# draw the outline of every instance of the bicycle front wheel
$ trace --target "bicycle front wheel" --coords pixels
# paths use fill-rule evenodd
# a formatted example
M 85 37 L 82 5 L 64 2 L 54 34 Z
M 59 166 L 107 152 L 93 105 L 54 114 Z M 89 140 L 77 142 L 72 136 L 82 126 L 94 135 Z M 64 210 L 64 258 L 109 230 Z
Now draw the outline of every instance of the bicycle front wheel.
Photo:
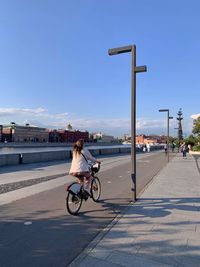
M 71 191 L 69 191 L 67 192 L 66 203 L 67 211 L 72 215 L 77 215 L 77 214 L 81 207 L 82 203 L 82 197 L 80 197 L 80 196 L 76 194 Z
M 98 177 L 93 177 L 91 185 L 91 193 L 92 199 L 96 202 L 99 200 L 101 192 L 101 186 L 100 181 Z

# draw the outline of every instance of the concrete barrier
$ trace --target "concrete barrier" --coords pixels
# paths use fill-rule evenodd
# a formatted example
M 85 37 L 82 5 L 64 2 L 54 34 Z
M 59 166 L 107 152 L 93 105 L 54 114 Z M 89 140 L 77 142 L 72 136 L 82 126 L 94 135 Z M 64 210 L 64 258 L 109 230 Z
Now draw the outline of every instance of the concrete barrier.
M 11 165 L 18 165 L 20 162 L 20 154 L 0 154 L 0 166 Z
M 120 147 L 119 149 L 119 153 L 130 153 L 131 151 L 131 147 Z
M 100 149 L 91 149 L 88 147 L 87 147 L 90 152 L 94 157 L 100 155 Z
M 11 165 L 23 164 L 32 163 L 43 162 L 61 160 L 66 160 L 71 158 L 72 154 L 71 150 L 68 150 L 64 149 L 66 150 L 55 151 L 33 152 L 28 152 L 12 154 L 0 154 L 0 166 Z M 96 148 L 97 149 L 93 148 L 91 150 L 88 146 L 88 148 L 92 155 L 95 157 L 99 155 L 109 155 L 121 153 L 131 153 L 131 147 L 123 146 L 120 147 Z M 162 146 L 151 146 L 151 151 L 160 149 L 164 149 L 163 148 Z M 136 148 L 136 152 L 138 153 L 143 152 L 141 148 Z
M 24 153 L 22 154 L 23 160 L 22 158 L 22 163 L 30 163 L 43 162 L 57 160 L 62 160 L 69 159 L 70 157 L 70 151 L 64 150 L 62 151 L 54 151 L 42 152 L 38 152 Z
M 119 152 L 119 148 L 102 148 L 104 149 L 99 149 L 99 154 L 102 155 L 114 154 L 118 154 Z

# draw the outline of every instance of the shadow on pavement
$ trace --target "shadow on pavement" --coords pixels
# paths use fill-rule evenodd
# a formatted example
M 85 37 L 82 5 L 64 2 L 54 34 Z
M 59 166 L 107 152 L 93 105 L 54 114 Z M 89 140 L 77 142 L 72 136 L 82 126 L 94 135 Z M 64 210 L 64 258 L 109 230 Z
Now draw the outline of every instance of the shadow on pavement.
M 39 266 L 45 267 L 54 266 L 67 266 L 74 258 L 78 256 L 87 245 L 95 238 L 99 231 L 103 230 L 127 204 L 129 199 L 119 198 L 104 199 L 97 203 L 96 208 L 83 204 L 80 212 L 78 216 L 72 216 L 68 214 L 64 206 L 53 210 L 47 208 L 47 204 L 40 202 L 41 206 L 36 208 L 32 199 L 27 198 L 26 201 L 30 210 L 27 210 L 27 206 L 21 200 L 8 205 L 0 206 L 0 265 L 5 267 L 16 266 L 24 267 L 29 266 Z M 47 203 L 51 207 L 53 204 L 53 198 Z M 106 215 L 102 216 L 102 211 L 107 210 Z M 45 193 L 41 195 L 45 200 Z
M 200 217 L 198 213 L 200 210 L 200 198 L 184 197 L 182 198 L 140 198 L 137 203 L 130 208 L 126 214 L 105 237 L 101 243 L 92 251 L 92 257 L 102 258 L 104 254 L 107 260 L 115 264 L 119 264 L 123 262 L 123 266 L 131 266 L 131 262 L 134 262 L 133 266 L 137 266 L 135 260 L 143 263 L 141 266 L 150 266 L 144 264 L 150 261 L 153 266 L 193 266 L 198 267 L 200 260 L 199 247 L 200 243 L 198 226 L 200 222 Z
M 113 217 L 113 215 L 117 215 L 118 214 L 122 212 L 125 208 L 129 206 L 130 202 L 130 198 L 111 198 L 109 199 L 102 199 L 98 202 L 97 203 L 101 204 L 101 209 L 97 210 L 93 209 L 93 210 L 82 211 L 82 209 L 79 213 L 79 216 L 84 217 L 85 217 L 89 214 L 94 213 L 98 211 L 103 211 L 101 210 L 108 212 L 108 214 L 112 215 L 111 220 L 115 218 L 115 216 Z M 99 216 L 98 218 L 100 218 Z

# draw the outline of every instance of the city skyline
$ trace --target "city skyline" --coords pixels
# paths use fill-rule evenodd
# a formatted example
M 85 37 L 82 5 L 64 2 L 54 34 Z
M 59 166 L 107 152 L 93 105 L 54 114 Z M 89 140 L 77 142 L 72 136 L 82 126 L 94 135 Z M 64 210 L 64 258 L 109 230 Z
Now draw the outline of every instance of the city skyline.
M 60 130 L 79 131 L 85 131 L 90 133 L 91 134 L 100 133 L 109 135 L 113 135 L 110 133 L 105 132 L 98 128 L 96 131 L 92 130 L 89 130 L 85 128 L 84 129 L 74 128 L 69 122 L 69 124 L 62 127 L 56 126 L 55 127 L 51 126 L 46 126 L 40 123 L 37 123 L 40 125 L 37 125 L 31 124 L 26 121 L 25 123 L 18 123 L 12 120 L 10 123 L 2 124 L 0 126 L 4 127 L 3 128 L 7 127 L 11 127 L 12 125 L 30 127 L 38 127 L 45 128 L 50 131 L 56 130 L 56 131 Z M 155 128 L 152 128 L 153 129 L 151 133 L 151 128 L 152 127 L 148 127 L 148 132 L 146 132 L 142 130 L 138 130 L 138 120 L 137 123 L 137 131 L 136 133 L 139 137 L 139 135 L 154 136 L 154 135 L 161 136 L 166 136 L 167 133 L 166 133 L 164 129 L 162 130 L 164 131 L 159 134 L 155 132 L 154 133 Z M 124 133 L 119 135 L 119 136 L 113 134 L 114 137 L 119 138 L 126 135 L 127 136 L 131 136 L 131 133 L 125 132 Z M 176 129 L 176 133 L 175 135 L 171 133 L 170 136 L 177 137 L 178 134 L 177 133 L 178 128 L 174 128 L 175 131 Z M 187 134 L 184 134 L 184 138 L 185 138 Z M 163 128 L 165 128 L 165 125 L 163 125 Z M 194 120 L 196 117 L 195 115 Z M 70 124 L 70 129 L 69 127 Z M 170 121 L 169 122 L 170 124 Z
M 0 87 L 1 91 L 0 124 L 6 124 L 13 121 L 19 124 L 29 123 L 38 126 L 50 128 L 64 128 L 70 123 L 74 128 L 91 132 L 102 132 L 116 136 L 130 133 L 130 114 L 131 58 L 130 53 L 113 57 L 108 57 L 108 49 L 120 46 L 135 44 L 137 48 L 137 65 L 147 65 L 147 73 L 137 75 L 137 133 L 152 134 L 166 134 L 166 116 L 157 112 L 161 108 L 166 108 L 170 110 L 170 115 L 176 118 L 180 107 L 183 112 L 183 134 L 191 134 L 193 119 L 200 115 L 199 102 L 200 97 L 198 68 L 200 57 L 199 51 L 200 39 L 199 33 L 200 21 L 198 12 L 200 5 L 199 1 L 195 0 L 190 2 L 178 0 L 165 2 L 156 0 L 150 0 L 134 1 L 126 0 L 126 4 L 119 0 L 118 4 L 113 0 L 97 2 L 92 0 L 80 1 L 68 1 L 60 0 L 56 2 L 51 0 L 37 1 L 1 1 L 0 44 Z M 170 134 L 176 136 L 177 120 L 170 122 Z
M 87 143 L 89 139 L 91 140 L 98 139 L 103 140 L 107 142 L 112 142 L 113 140 L 117 141 L 117 139 L 121 139 L 125 141 L 129 141 L 130 143 L 131 138 L 131 134 L 124 134 L 123 136 L 116 138 L 111 135 L 107 135 L 101 132 L 92 133 L 86 130 L 82 131 L 74 128 L 70 125 L 67 126 L 66 129 L 53 129 L 43 128 L 31 125 L 30 124 L 20 125 L 14 122 L 9 123 L 11 124 L 4 125 L 0 125 L 0 141 L 5 142 L 59 142 L 57 143 L 63 142 L 67 143 L 72 142 L 72 144 L 76 140 L 80 138 L 86 140 Z M 160 135 L 152 134 L 148 135 L 142 134 L 138 134 L 136 137 L 136 143 L 145 143 L 144 140 L 146 137 L 151 144 L 155 139 L 159 140 L 158 143 L 164 138 L 166 138 L 166 135 Z

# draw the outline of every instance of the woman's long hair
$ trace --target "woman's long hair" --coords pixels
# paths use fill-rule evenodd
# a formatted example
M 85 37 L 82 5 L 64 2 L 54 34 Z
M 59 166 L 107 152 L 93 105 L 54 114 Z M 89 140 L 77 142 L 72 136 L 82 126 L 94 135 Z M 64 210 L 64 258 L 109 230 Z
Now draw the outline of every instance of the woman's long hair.
M 74 142 L 73 148 L 73 152 L 75 155 L 80 154 L 83 148 L 84 144 L 84 140 L 83 139 L 79 139 L 75 144 Z

